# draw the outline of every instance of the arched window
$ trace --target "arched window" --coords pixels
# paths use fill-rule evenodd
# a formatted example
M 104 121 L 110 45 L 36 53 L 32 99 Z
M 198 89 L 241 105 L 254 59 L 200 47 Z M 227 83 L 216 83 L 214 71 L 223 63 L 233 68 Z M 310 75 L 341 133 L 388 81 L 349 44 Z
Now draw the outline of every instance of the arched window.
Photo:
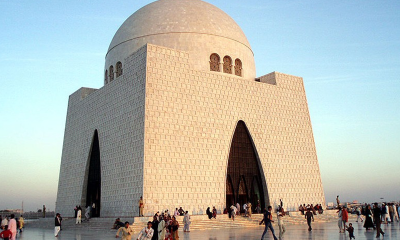
M 111 65 L 109 69 L 109 80 L 110 82 L 114 80 L 114 69 L 112 65 Z
M 116 65 L 116 77 L 118 77 L 122 75 L 122 63 L 121 62 L 117 62 Z
M 215 71 L 219 72 L 220 70 L 220 65 L 219 67 L 220 59 L 220 58 L 218 54 L 214 53 L 210 56 L 210 71 Z
M 223 72 L 226 73 L 232 74 L 232 61 L 231 57 L 227 56 L 225 56 L 223 60 Z
M 106 85 L 108 82 L 108 72 L 106 69 L 105 74 L 104 79 L 105 77 L 104 82 Z
M 242 63 L 240 59 L 236 59 L 235 62 L 235 75 L 240 76 L 242 76 Z

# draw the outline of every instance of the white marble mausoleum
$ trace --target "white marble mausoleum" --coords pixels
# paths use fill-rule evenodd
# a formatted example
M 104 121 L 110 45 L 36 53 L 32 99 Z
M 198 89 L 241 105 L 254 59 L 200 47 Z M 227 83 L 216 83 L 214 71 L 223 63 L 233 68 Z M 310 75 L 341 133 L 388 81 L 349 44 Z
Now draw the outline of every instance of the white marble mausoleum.
M 99 89 L 81 88 L 69 96 L 56 205 L 56 211 L 67 217 L 74 214 L 73 208 L 77 205 L 85 206 L 95 204 L 94 216 L 108 217 L 115 216 L 121 217 L 138 215 L 138 200 L 142 195 L 145 204 L 144 212 L 148 217 L 158 211 L 180 207 L 194 214 L 204 214 L 207 207 L 215 206 L 220 211 L 234 203 L 252 202 L 254 208 L 259 201 L 262 207 L 279 204 L 279 199 L 283 199 L 286 208 L 296 208 L 302 203 L 324 204 L 325 200 L 304 85 L 301 77 L 275 72 L 257 77 L 253 51 L 244 33 L 234 20 L 217 7 L 200 0 L 160 0 L 149 4 L 138 10 L 123 23 L 112 40 L 106 55 L 104 73 L 104 86 Z

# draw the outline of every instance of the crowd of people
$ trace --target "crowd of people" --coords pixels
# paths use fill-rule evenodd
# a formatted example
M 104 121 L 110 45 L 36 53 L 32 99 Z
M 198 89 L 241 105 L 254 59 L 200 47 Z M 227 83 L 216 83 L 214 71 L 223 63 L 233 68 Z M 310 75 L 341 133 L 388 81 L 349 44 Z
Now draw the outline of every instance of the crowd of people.
M 139 233 L 137 239 L 140 240 L 177 240 L 179 239 L 179 235 L 178 230 L 180 226 L 179 222 L 177 220 L 177 216 L 181 216 L 178 208 L 171 217 L 168 210 L 160 214 L 157 212 L 153 217 L 153 221 L 149 221 L 146 226 Z M 119 227 L 116 236 L 118 238 L 120 233 L 122 233 L 122 240 L 130 240 L 134 232 L 132 228 L 130 227 L 129 222 L 125 222 L 124 226 L 121 226 L 120 219 L 116 219 L 114 226 L 116 229 L 118 225 Z M 190 230 L 190 216 L 187 210 L 183 214 L 183 222 L 184 226 L 183 231 L 188 233 Z
M 390 224 L 395 222 L 399 222 L 399 205 L 392 203 L 383 203 L 379 205 L 378 203 L 368 204 L 367 203 L 363 206 L 357 206 L 350 208 L 350 211 L 356 214 L 357 218 L 356 222 L 364 222 L 363 226 L 367 231 L 371 229 L 376 230 L 376 237 L 384 236 L 385 234 L 381 228 L 381 224 Z M 349 214 L 347 206 L 343 206 L 339 205 L 337 213 L 338 213 L 338 220 L 339 232 L 343 233 L 348 230 L 350 238 L 354 238 L 354 229 L 351 223 L 347 226 L 348 220 L 348 214 Z
M 300 205 L 298 209 L 301 213 L 303 215 L 305 215 L 305 213 L 309 208 L 311 212 L 315 215 L 318 213 L 319 214 L 323 214 L 323 208 L 321 204 L 316 204 L 315 206 L 312 204 L 307 204 L 309 205 L 303 204 L 304 205 Z
M 14 213 L 9 216 L 5 216 L 4 218 L 0 215 L 1 228 L 0 237 L 1 238 L 8 240 L 10 239 L 15 240 L 18 233 L 18 231 L 20 235 L 23 231 L 24 225 L 24 219 L 22 214 L 19 218 L 15 218 L 15 217 Z
M 338 225 L 340 233 L 348 232 L 350 239 L 355 238 L 353 225 L 349 221 L 349 211 L 357 215 L 357 222 L 364 222 L 364 226 L 366 230 L 373 229 L 377 231 L 377 237 L 385 234 L 381 228 L 381 224 L 389 224 L 399 220 L 400 205 L 390 203 L 384 203 L 380 205 L 374 202 L 373 206 L 366 204 L 363 206 L 358 206 L 347 208 L 347 205 L 341 205 L 337 197 L 338 207 L 337 213 L 338 215 Z M 179 239 L 179 235 L 178 230 L 180 225 L 176 218 L 179 216 L 184 216 L 183 221 L 184 226 L 183 231 L 188 232 L 190 231 L 189 227 L 191 223 L 189 213 L 181 207 L 175 209 L 172 215 L 167 209 L 161 213 L 157 212 L 153 217 L 153 221 L 149 221 L 146 226 L 139 233 L 137 239 L 140 240 L 148 239 L 157 240 L 174 240 Z M 308 230 L 312 231 L 312 223 L 316 214 L 323 214 L 324 210 L 321 204 L 307 204 L 302 204 L 298 209 L 307 221 Z M 242 206 L 238 203 L 230 205 L 230 208 L 224 210 L 224 213 L 234 220 L 235 216 L 243 214 L 243 216 L 251 218 L 253 207 L 251 203 L 246 203 Z M 121 234 L 123 240 L 130 240 L 134 232 L 132 226 L 127 222 L 123 223 L 118 217 L 113 224 L 113 228 L 118 230 L 116 236 L 117 238 Z M 273 226 L 272 208 L 270 205 L 263 213 L 263 218 L 259 225 L 265 224 L 265 229 L 262 235 L 262 239 L 266 234 L 269 228 L 274 239 L 277 240 Z M 287 213 L 284 211 L 282 199 L 276 210 L 279 230 L 279 239 L 283 239 L 286 230 L 283 219 Z M 208 207 L 206 213 L 209 219 L 217 219 L 217 210 L 214 205 L 212 208 Z M 55 224 L 55 236 L 57 236 L 61 228 L 62 217 L 57 213 Z M 82 208 L 77 205 L 75 209 L 76 224 L 80 224 Z M 139 209 L 144 207 L 143 199 L 139 203 Z M 258 203 L 255 211 L 260 212 L 260 207 Z M 140 214 L 144 213 L 142 208 Z
M 235 216 L 237 216 L 243 214 L 244 217 L 248 217 L 251 218 L 252 216 L 253 210 L 253 206 L 251 202 L 248 202 L 243 204 L 242 209 L 239 203 L 235 204 L 232 204 L 229 209 L 224 208 L 224 214 L 228 214 L 230 219 L 231 218 L 234 222 Z M 258 200 L 257 205 L 254 209 L 257 214 L 261 213 L 261 206 L 259 201 Z
M 75 212 L 74 216 L 76 219 L 76 224 L 81 224 L 82 220 L 82 214 L 83 210 L 81 206 L 80 205 L 76 205 L 75 209 L 74 207 L 74 212 Z M 90 218 L 92 214 L 93 210 L 93 209 L 92 205 L 88 205 L 85 209 L 85 215 L 84 213 L 85 219 L 84 221 L 89 221 Z M 93 205 L 94 207 L 94 204 Z

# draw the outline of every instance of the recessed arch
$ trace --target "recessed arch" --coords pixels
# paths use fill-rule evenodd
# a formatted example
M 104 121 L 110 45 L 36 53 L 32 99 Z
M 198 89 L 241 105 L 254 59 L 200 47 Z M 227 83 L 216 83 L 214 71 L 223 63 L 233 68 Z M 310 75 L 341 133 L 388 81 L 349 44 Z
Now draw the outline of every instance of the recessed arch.
M 235 193 L 234 189 L 230 175 L 227 175 L 226 182 L 226 193 L 227 197 L 226 198 L 226 206 L 230 206 L 234 204 L 235 204 Z
M 238 186 L 238 191 L 237 189 L 238 194 L 237 197 L 238 201 L 241 205 L 248 202 L 248 190 L 246 182 L 245 177 L 243 174 L 240 178 Z
M 116 63 L 116 76 L 117 78 L 123 74 L 122 64 L 120 61 Z
M 210 55 L 210 71 L 213 71 L 220 72 L 220 56 L 218 54 L 214 53 Z
M 229 56 L 225 56 L 223 59 L 223 72 L 225 73 L 232 74 L 232 58 Z
M 104 79 L 104 83 L 107 84 L 108 82 L 108 70 L 106 70 L 105 73 Z
M 242 76 L 242 61 L 240 59 L 236 59 L 235 62 L 235 75 L 240 76 Z
M 258 204 L 259 202 L 261 208 L 262 205 L 261 204 L 262 195 L 261 197 L 262 192 L 260 191 L 262 188 L 262 186 L 260 182 L 259 181 L 259 177 L 258 179 L 255 175 L 253 178 L 250 195 L 250 200 L 249 200 L 252 204 L 253 207 L 256 207 Z
M 261 208 L 264 209 L 266 205 L 266 201 L 269 201 L 268 192 L 263 169 L 253 141 L 246 125 L 243 121 L 238 121 L 232 138 L 227 165 L 227 174 L 236 188 L 236 201 L 241 205 L 248 202 L 251 202 L 253 207 L 257 207 L 257 200 L 259 200 Z
M 114 79 L 114 67 L 111 65 L 109 68 L 109 82 L 112 82 Z

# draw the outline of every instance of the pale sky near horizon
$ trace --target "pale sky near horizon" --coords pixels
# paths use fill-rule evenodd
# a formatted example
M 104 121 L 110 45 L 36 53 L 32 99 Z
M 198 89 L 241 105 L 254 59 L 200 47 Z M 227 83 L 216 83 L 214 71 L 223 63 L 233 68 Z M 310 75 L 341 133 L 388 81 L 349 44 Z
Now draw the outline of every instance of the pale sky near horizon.
M 346 1 L 277 1 L 234 0 L 228 1 L 207 0 L 231 16 L 244 31 L 254 51 L 258 76 L 275 71 L 303 77 L 305 85 L 325 195 L 327 202 L 333 202 L 339 193 L 342 201 L 358 201 L 400 200 L 399 186 L 400 172 L 400 95 L 400 1 L 393 0 L 383 1 L 362 0 Z M 152 0 L 120 1 L 26 1 L 12 1 L 0 0 L 0 67 L 1 77 L 0 98 L 0 163 L 1 179 L 0 209 L 20 208 L 23 200 L 25 210 L 36 210 L 44 204 L 52 211 L 55 204 L 68 98 L 70 94 L 82 87 L 100 88 L 103 84 L 103 72 L 105 55 L 114 34 L 126 18 Z

